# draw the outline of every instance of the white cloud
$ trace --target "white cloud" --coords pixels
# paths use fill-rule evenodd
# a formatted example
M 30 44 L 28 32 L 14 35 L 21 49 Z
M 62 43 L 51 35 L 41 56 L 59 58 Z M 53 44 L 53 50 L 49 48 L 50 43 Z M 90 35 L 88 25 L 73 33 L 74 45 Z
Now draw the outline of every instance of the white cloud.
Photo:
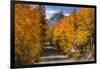
M 46 18 L 49 19 L 53 14 L 58 12 L 58 10 L 46 10 Z
M 46 19 L 49 19 L 54 13 L 58 13 L 60 11 L 58 10 L 46 10 Z M 71 14 L 69 13 L 65 14 L 64 12 L 64 16 L 69 16 Z
M 57 13 L 61 11 L 59 10 L 46 10 L 46 18 L 48 19 L 55 13 Z
M 46 19 L 48 19 L 54 14 L 46 14 Z
M 58 10 L 48 10 L 47 9 L 46 14 L 53 14 L 59 12 Z
M 65 16 L 69 16 L 71 14 L 67 13 L 69 14 L 64 14 Z

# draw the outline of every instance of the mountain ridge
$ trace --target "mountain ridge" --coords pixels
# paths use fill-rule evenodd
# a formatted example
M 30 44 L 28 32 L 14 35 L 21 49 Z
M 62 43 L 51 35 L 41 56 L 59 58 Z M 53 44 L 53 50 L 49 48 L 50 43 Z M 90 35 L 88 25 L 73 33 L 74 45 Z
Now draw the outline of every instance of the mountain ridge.
M 63 18 L 64 16 L 62 12 L 56 12 L 58 13 L 54 13 L 51 18 L 48 19 L 48 22 L 49 26 L 55 26 L 59 21 L 59 20 Z

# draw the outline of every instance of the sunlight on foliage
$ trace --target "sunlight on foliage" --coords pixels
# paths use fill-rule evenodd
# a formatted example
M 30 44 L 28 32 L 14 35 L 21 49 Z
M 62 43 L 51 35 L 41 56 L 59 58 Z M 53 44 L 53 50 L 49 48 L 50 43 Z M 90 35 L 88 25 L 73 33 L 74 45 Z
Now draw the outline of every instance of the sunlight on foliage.
M 45 11 L 45 7 L 41 5 L 33 5 L 33 7 L 27 4 L 16 4 L 15 7 L 15 63 L 16 67 L 18 65 L 33 64 L 39 61 L 39 58 L 44 54 L 43 49 L 43 44 L 50 43 L 50 46 L 54 47 L 59 51 L 65 55 L 71 58 L 79 59 L 85 57 L 87 59 L 89 59 L 94 56 L 92 56 L 88 58 L 88 54 L 89 56 L 90 52 L 93 52 L 94 40 L 94 36 L 95 32 L 94 27 L 94 9 L 90 8 L 81 8 L 76 11 L 72 12 L 71 13 L 69 16 L 65 16 L 61 17 L 61 18 L 54 26 L 50 26 L 49 28 L 48 22 L 45 18 L 46 16 Z
M 92 40 L 90 39 L 93 39 L 93 33 L 95 32 L 94 29 L 94 9 L 84 8 L 79 8 L 81 9 L 77 11 L 72 13 L 71 15 L 67 16 L 66 16 L 60 20 L 54 28 L 54 31 L 51 33 L 53 33 L 52 38 L 53 38 L 52 40 L 54 44 L 56 44 L 55 46 L 65 53 L 68 54 L 69 51 L 70 53 L 72 48 L 73 48 L 77 51 L 80 51 L 77 53 L 72 54 L 74 55 L 74 57 L 78 54 L 80 57 L 81 51 L 83 51 L 84 48 L 85 47 L 86 50 L 84 52 L 87 52 L 87 48 L 88 50 L 90 45 L 92 48 L 91 43 L 94 43 L 90 41 Z M 85 46 L 83 47 L 81 46 Z
M 38 61 L 38 60 L 42 53 L 41 38 L 42 40 L 41 31 L 42 31 L 41 29 L 43 28 L 41 28 L 43 21 L 44 17 L 43 16 L 44 12 L 43 14 L 42 10 L 40 6 L 34 7 L 36 8 L 32 8 L 28 5 L 22 4 L 16 4 L 15 7 L 15 60 L 16 64 L 15 62 L 16 65 L 31 64 L 37 61 Z

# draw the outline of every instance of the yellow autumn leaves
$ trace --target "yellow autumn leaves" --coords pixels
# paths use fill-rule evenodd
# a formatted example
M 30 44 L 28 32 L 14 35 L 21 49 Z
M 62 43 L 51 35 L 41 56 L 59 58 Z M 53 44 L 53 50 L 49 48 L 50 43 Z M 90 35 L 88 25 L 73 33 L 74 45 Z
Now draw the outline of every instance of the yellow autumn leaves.
M 66 16 L 65 16 L 59 20 L 59 22 L 53 27 L 48 27 L 47 21 L 45 19 L 45 13 L 42 6 L 37 6 L 33 8 L 29 5 L 21 4 L 16 4 L 15 7 L 15 62 L 16 66 L 18 65 L 33 64 L 38 61 L 39 61 L 39 57 L 41 56 L 43 52 L 42 51 L 42 44 L 46 42 L 50 42 L 52 44 L 50 45 L 55 47 L 66 55 L 69 55 L 73 57 L 78 57 L 78 58 L 86 53 L 87 53 L 87 49 L 90 50 L 89 47 L 90 49 L 91 43 L 91 39 L 93 40 L 94 38 L 93 33 L 95 32 L 94 29 L 94 9 L 90 8 L 81 8 L 77 11 L 70 14 L 72 15 Z M 72 52 L 72 49 L 76 50 L 74 51 L 76 52 Z
M 41 33 L 42 29 L 41 31 L 42 22 L 40 22 L 44 19 L 43 15 L 44 13 L 42 11 L 40 6 L 38 6 L 34 8 L 30 7 L 30 5 L 24 4 L 16 4 L 15 7 L 15 65 L 17 66 L 19 65 L 32 64 L 38 61 L 40 56 L 41 56 L 42 52 L 41 39 L 42 39 Z
M 52 32 L 53 33 L 52 36 L 53 34 L 52 40 L 54 44 L 58 43 L 59 44 L 55 45 L 57 47 L 58 45 L 61 50 L 62 51 L 67 54 L 69 51 L 70 53 L 72 48 L 73 48 L 77 50 L 78 52 L 78 54 L 79 58 L 82 54 L 80 53 L 84 50 L 82 49 L 86 49 L 84 52 L 85 53 L 87 52 L 87 47 L 88 49 L 91 44 L 90 43 L 91 38 L 92 39 L 94 39 L 93 35 L 94 29 L 94 9 L 90 8 L 80 8 L 78 11 L 74 12 L 70 15 L 66 17 L 66 16 L 60 20 L 57 24 L 57 26 L 55 26 Z M 74 55 L 77 53 L 72 54 L 75 56 L 76 56 L 78 55 Z
M 53 42 L 56 42 L 58 40 L 59 45 L 62 51 L 64 51 L 64 53 L 65 53 L 70 50 L 71 47 L 72 49 L 73 44 L 72 46 L 72 42 L 74 38 L 72 37 L 74 37 L 73 34 L 74 34 L 72 26 L 70 25 L 67 19 L 67 17 L 65 17 L 60 21 L 59 22 L 57 26 L 54 30 L 53 32 L 54 38 L 52 39 L 56 41 Z
M 87 42 L 88 42 L 88 37 L 90 33 L 87 31 L 77 31 L 77 33 L 76 33 L 78 41 L 77 40 L 78 43 L 83 44 Z

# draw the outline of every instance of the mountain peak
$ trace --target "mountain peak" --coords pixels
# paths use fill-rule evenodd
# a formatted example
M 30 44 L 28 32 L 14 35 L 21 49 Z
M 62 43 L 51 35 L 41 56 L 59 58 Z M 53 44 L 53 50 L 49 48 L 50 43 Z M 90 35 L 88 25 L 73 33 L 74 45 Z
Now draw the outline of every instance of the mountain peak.
M 64 17 L 63 12 L 61 11 L 58 12 L 53 14 L 52 16 L 48 21 L 49 25 L 51 26 L 56 24 L 60 19 Z

